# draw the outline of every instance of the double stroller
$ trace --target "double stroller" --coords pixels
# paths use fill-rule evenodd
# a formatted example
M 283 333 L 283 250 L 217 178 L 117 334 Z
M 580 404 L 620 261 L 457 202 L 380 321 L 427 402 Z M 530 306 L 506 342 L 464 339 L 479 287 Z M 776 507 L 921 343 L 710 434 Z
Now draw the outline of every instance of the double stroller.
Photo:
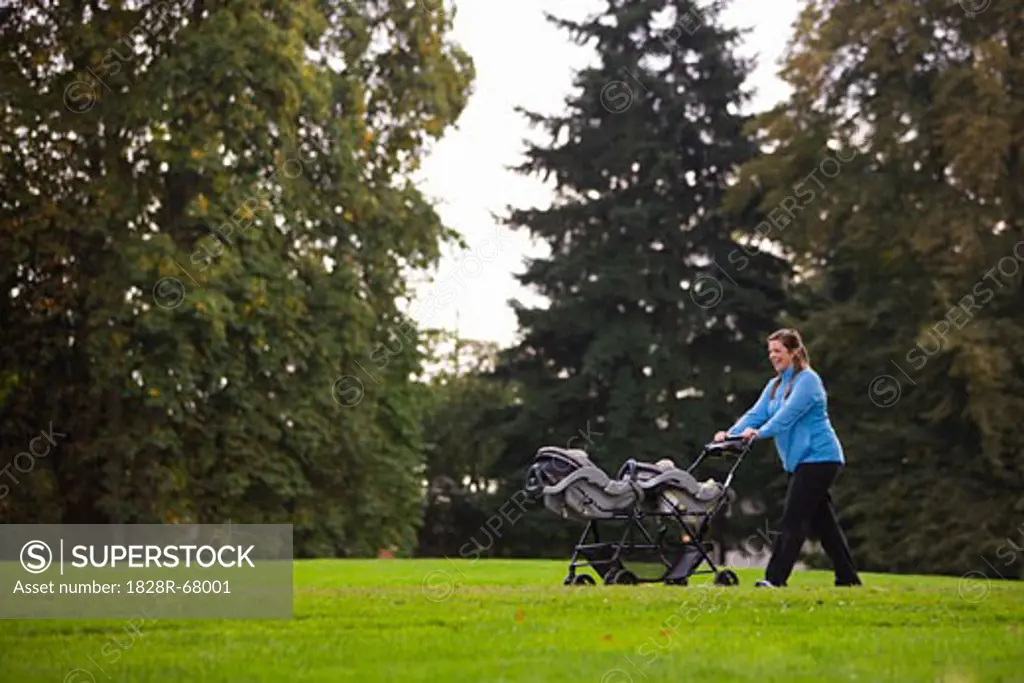
M 674 585 L 687 585 L 689 577 L 698 574 L 713 574 L 715 584 L 727 586 L 738 585 L 738 578 L 733 571 L 717 567 L 711 557 L 712 545 L 706 539 L 713 518 L 733 498 L 730 486 L 734 474 L 752 444 L 737 438 L 706 444 L 688 469 L 678 469 L 669 459 L 649 464 L 631 459 L 624 463 L 614 480 L 593 463 L 585 451 L 546 447 L 539 448 L 527 473 L 524 490 L 533 501 L 543 501 L 544 507 L 562 518 L 585 523 L 585 527 L 575 547 L 564 583 L 568 585 L 595 585 L 595 579 L 587 573 L 576 573 L 579 567 L 591 567 L 607 585 L 661 582 Z M 722 484 L 711 479 L 699 483 L 692 472 L 708 457 L 718 455 L 734 460 Z M 602 542 L 597 524 L 624 523 L 624 530 L 612 540 Z M 697 571 L 705 562 L 710 569 Z

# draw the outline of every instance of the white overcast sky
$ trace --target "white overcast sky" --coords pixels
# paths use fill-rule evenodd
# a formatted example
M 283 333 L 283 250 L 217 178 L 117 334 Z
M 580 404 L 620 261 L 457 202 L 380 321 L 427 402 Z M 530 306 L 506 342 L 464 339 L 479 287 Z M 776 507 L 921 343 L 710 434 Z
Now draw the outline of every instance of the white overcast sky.
M 410 309 L 420 326 L 457 329 L 463 337 L 513 344 L 517 337 L 517 321 L 507 302 L 511 297 L 535 304 L 539 298 L 519 285 L 513 275 L 523 271 L 524 257 L 547 254 L 545 246 L 532 243 L 530 236 L 504 230 L 492 219 L 491 212 L 504 216 L 507 204 L 518 207 L 546 206 L 551 200 L 551 189 L 536 178 L 527 178 L 506 169 L 521 162 L 524 137 L 544 142 L 513 109 L 517 105 L 545 113 L 562 112 L 565 97 L 570 94 L 574 71 L 594 62 L 594 47 L 578 47 L 565 33 L 545 21 L 543 12 L 580 20 L 605 7 L 603 0 L 456 0 L 457 12 L 452 38 L 474 57 L 477 74 L 474 92 L 457 125 L 433 149 L 423 165 L 419 186 L 437 205 L 444 224 L 459 231 L 470 247 L 465 251 L 448 250 L 431 284 L 419 286 L 420 302 Z M 762 110 L 788 95 L 788 87 L 777 78 L 778 63 L 792 32 L 792 26 L 802 5 L 801 0 L 734 0 L 723 18 L 726 25 L 750 28 L 740 54 L 757 58 L 757 68 L 747 85 L 756 91 L 751 110 Z M 501 250 L 495 256 L 494 235 L 500 230 Z

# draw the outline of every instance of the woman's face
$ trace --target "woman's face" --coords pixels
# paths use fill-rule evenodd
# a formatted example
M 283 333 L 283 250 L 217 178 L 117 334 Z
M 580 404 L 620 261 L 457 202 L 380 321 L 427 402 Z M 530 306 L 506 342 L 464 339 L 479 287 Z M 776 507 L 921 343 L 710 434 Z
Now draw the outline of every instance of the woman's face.
M 790 367 L 792 364 L 795 353 L 787 349 L 780 340 L 774 340 L 768 343 L 768 352 L 770 361 L 776 372 L 781 372 Z

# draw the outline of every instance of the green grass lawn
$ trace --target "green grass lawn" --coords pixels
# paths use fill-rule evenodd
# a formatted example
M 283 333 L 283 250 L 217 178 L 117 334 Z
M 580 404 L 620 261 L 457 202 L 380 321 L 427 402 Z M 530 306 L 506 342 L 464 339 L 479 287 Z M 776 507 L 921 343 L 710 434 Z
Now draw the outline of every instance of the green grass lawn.
M 135 633 L 125 620 L 85 621 L 0 621 L 0 681 L 13 683 L 170 682 L 180 683 L 338 681 L 573 682 L 613 683 L 687 681 L 931 681 L 951 683 L 1024 680 L 1024 584 L 934 577 L 863 575 L 866 585 L 858 589 L 833 588 L 829 572 L 797 572 L 786 590 L 753 589 L 760 571 L 740 570 L 741 586 L 721 588 L 696 578 L 688 588 L 661 585 L 565 587 L 566 562 L 376 560 L 296 562 L 294 620 L 240 621 L 153 620 L 137 624 Z

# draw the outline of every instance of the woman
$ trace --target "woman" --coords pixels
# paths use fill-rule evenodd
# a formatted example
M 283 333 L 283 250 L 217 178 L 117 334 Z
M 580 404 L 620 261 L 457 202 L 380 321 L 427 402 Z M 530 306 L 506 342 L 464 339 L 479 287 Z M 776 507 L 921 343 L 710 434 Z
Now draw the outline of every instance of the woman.
M 768 356 L 777 375 L 768 382 L 756 403 L 726 432 L 717 432 L 715 441 L 738 436 L 747 440 L 770 438 L 774 439 L 789 481 L 784 507 L 781 535 L 776 538 L 764 580 L 757 583 L 759 587 L 785 587 L 808 533 L 818 538 L 834 565 L 836 586 L 852 586 L 861 584 L 831 502 L 830 489 L 845 465 L 843 450 L 828 417 L 826 391 L 818 374 L 810 367 L 808 354 L 798 331 L 782 328 L 768 336 Z

